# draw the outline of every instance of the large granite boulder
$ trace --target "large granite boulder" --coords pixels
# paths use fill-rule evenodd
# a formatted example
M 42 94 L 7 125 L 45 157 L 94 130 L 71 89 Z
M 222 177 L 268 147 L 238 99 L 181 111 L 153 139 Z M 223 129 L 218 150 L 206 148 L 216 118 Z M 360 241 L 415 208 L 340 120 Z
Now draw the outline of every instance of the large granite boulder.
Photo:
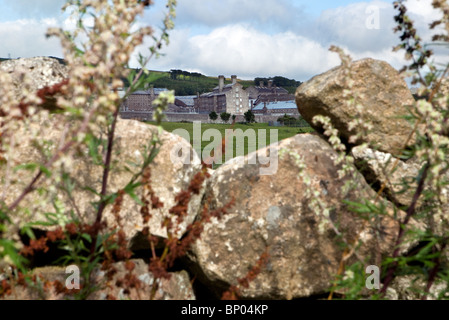
M 411 204 L 417 188 L 419 179 L 424 163 L 418 162 L 416 158 L 411 158 L 406 161 L 396 158 L 391 154 L 378 151 L 368 148 L 354 147 L 351 152 L 359 171 L 365 178 L 369 184 L 378 188 L 383 185 L 384 189 L 383 195 L 388 199 L 399 207 L 408 208 Z M 412 220 L 410 225 L 423 231 L 427 229 L 442 236 L 448 232 L 447 227 L 447 212 L 449 212 L 449 189 L 447 185 L 449 178 L 447 173 L 440 176 L 442 184 L 440 197 L 433 197 L 433 199 L 428 199 L 424 192 L 418 199 L 416 204 L 417 214 L 431 210 L 432 214 L 427 215 L 427 219 L 422 219 L 418 221 Z M 426 181 L 424 189 L 426 191 L 435 190 L 431 185 L 430 181 Z M 441 210 L 441 214 L 437 214 L 437 208 Z
M 400 154 L 414 126 L 402 117 L 409 115 L 407 107 L 413 104 L 414 99 L 406 83 L 396 70 L 386 62 L 372 59 L 364 59 L 350 63 L 350 70 L 353 82 L 352 90 L 358 97 L 357 103 L 363 107 L 361 114 L 358 114 L 355 104 L 348 104 L 348 97 L 345 97 L 346 81 L 346 75 L 342 66 L 334 68 L 322 74 L 316 76 L 300 85 L 296 92 L 296 101 L 300 114 L 316 129 L 321 132 L 321 126 L 313 124 L 312 120 L 314 116 L 319 115 L 327 116 L 331 119 L 334 126 L 339 132 L 342 138 L 348 141 L 351 136 L 355 134 L 357 129 L 349 130 L 349 123 L 356 117 L 360 117 L 374 126 L 373 130 L 359 142 L 370 142 L 373 148 L 396 155 Z M 413 144 L 415 140 L 413 136 L 408 145 Z
M 390 286 L 387 290 L 385 298 L 389 300 L 421 300 L 424 296 L 424 292 L 426 292 L 427 287 L 428 283 L 428 279 L 421 275 L 400 275 L 394 279 Z M 431 287 L 428 294 L 426 296 L 426 300 L 445 300 L 449 298 L 449 293 L 447 293 L 447 283 L 438 279 Z
M 20 205 L 24 208 L 11 217 L 17 227 L 36 221 L 45 221 L 44 213 L 51 212 L 55 213 L 61 224 L 65 224 L 72 213 L 84 223 L 92 223 L 96 217 L 96 211 L 94 203 L 99 201 L 99 197 L 91 190 L 101 191 L 103 167 L 100 163 L 95 163 L 89 155 L 89 150 L 85 147 L 79 147 L 74 154 L 55 167 L 57 173 L 48 178 L 44 177 L 38 186 L 38 190 L 28 195 Z M 199 158 L 189 143 L 181 137 L 162 130 L 160 137 L 162 144 L 158 153 L 151 165 L 151 186 L 155 194 L 163 204 L 163 207 L 150 210 L 152 216 L 148 223 L 144 223 L 140 212 L 141 206 L 126 193 L 121 208 L 120 217 L 127 239 L 135 249 L 142 249 L 146 247 L 145 238 L 139 237 L 141 231 L 148 226 L 151 234 L 166 238 L 167 232 L 162 223 L 166 216 L 174 216 L 168 212 L 176 203 L 175 196 L 182 190 L 186 190 L 193 176 L 200 171 L 202 167 Z M 7 205 L 11 204 L 36 175 L 37 169 L 30 171 L 23 168 L 13 172 L 12 168 L 22 164 L 33 163 L 44 164 L 48 154 L 52 154 L 66 133 L 67 125 L 61 115 L 51 115 L 41 121 L 24 124 L 17 132 L 23 142 L 13 148 L 8 156 L 8 165 L 0 165 L 0 183 L 9 185 L 4 199 Z M 109 193 L 123 189 L 139 169 L 136 165 L 142 163 L 144 154 L 148 152 L 152 140 L 159 128 L 138 121 L 118 119 L 108 189 Z M 184 232 L 187 225 L 195 219 L 202 196 L 193 194 L 188 209 L 188 214 L 176 234 L 179 238 Z M 59 175 L 62 167 L 69 176 L 73 189 L 70 194 L 54 187 L 62 182 Z M 104 219 L 110 227 L 116 226 L 116 217 L 110 212 L 113 206 L 109 205 L 104 213 Z M 173 151 L 182 149 L 190 151 L 180 155 L 173 156 Z M 143 187 L 138 187 L 135 196 L 141 200 Z M 97 132 L 97 138 L 106 139 L 106 133 Z M 45 150 L 41 149 L 43 143 L 35 143 L 38 139 L 45 140 Z M 35 132 L 40 132 L 36 138 Z
M 54 85 L 60 83 L 68 77 L 68 67 L 56 59 L 47 57 L 35 57 L 33 58 L 23 58 L 10 60 L 6 60 L 0 63 L 0 71 L 10 74 L 16 89 L 15 92 L 20 101 L 29 92 L 34 92 L 45 87 Z M 27 82 L 23 81 L 26 76 Z
M 185 271 L 173 272 L 169 273 L 170 279 L 158 279 L 155 293 L 153 294 L 154 275 L 148 271 L 148 266 L 142 259 L 135 259 L 128 262 L 118 262 L 110 266 L 115 269 L 115 274 L 109 279 L 105 273 L 98 268 L 94 270 L 92 278 L 97 289 L 84 298 L 91 300 L 117 299 L 124 300 L 194 300 L 195 296 L 190 281 L 188 273 Z M 31 276 L 35 281 L 34 285 L 17 284 L 16 282 L 12 287 L 8 276 L 0 274 L 0 281 L 5 281 L 4 284 L 11 286 L 11 291 L 5 288 L 6 294 L 1 298 L 5 300 L 59 300 L 74 299 L 76 294 L 83 284 L 81 278 L 79 283 L 80 287 L 76 287 L 75 278 L 79 275 L 79 271 L 72 266 L 64 267 L 52 267 L 37 268 L 31 271 Z
M 356 166 L 370 184 L 377 186 L 385 185 L 384 190 L 384 194 L 392 201 L 398 205 L 406 206 L 410 204 L 417 186 L 417 177 L 422 166 L 411 159 L 407 162 L 399 159 L 388 153 L 374 150 L 370 148 L 358 147 L 353 147 L 350 154 L 354 157 Z M 419 204 L 423 203 L 420 199 Z
M 345 204 L 344 200 L 356 202 L 375 198 L 375 194 L 360 174 L 356 175 L 356 188 L 347 193 L 342 192 L 348 178 L 339 178 L 334 160 L 338 156 L 326 141 L 315 135 L 303 134 L 281 141 L 278 146 L 274 145 L 242 157 L 235 158 L 225 163 L 214 172 L 206 189 L 205 199 L 212 199 L 210 209 L 221 207 L 234 199 L 235 203 L 221 220 L 214 220 L 206 226 L 199 240 L 194 243 L 191 255 L 192 262 L 202 280 L 211 286 L 225 290 L 230 285 L 236 285 L 239 278 L 243 278 L 264 252 L 268 250 L 269 260 L 260 273 L 241 293 L 243 298 L 272 299 L 300 298 L 323 293 L 330 288 L 343 254 L 341 242 L 332 224 L 343 234 L 346 242 L 361 240 L 358 257 L 365 260 L 367 264 L 373 264 L 379 255 L 391 253 L 399 225 L 388 215 L 379 217 L 377 228 L 379 235 Z M 268 148 L 272 154 L 280 153 L 277 169 L 268 174 L 261 174 L 261 169 L 267 169 L 267 165 L 253 164 L 255 156 L 265 156 Z M 305 179 L 310 179 L 310 185 L 318 202 L 328 209 L 330 222 L 322 213 L 318 214 L 310 209 L 311 201 L 306 195 Z M 300 156 L 305 164 L 304 172 L 300 174 Z M 355 260 L 354 254 L 348 263 Z

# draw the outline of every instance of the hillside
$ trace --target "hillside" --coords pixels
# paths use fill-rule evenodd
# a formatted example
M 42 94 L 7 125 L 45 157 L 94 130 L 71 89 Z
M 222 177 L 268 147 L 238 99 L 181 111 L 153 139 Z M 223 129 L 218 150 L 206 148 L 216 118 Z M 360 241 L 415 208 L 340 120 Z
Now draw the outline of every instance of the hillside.
M 199 73 L 180 70 L 170 70 L 170 72 L 152 71 L 146 76 L 146 80 L 144 82 L 160 88 L 165 88 L 176 91 L 176 95 L 194 95 L 212 91 L 212 89 L 218 85 L 218 77 L 212 77 L 203 75 Z M 257 77 L 253 80 L 238 80 L 240 84 L 242 84 L 244 89 L 255 85 L 259 85 L 260 81 L 264 81 L 265 85 L 268 83 L 268 80 L 273 80 L 274 85 L 285 88 L 288 92 L 293 94 L 301 83 L 302 82 L 292 79 L 288 79 L 281 76 L 276 76 L 267 78 Z M 225 84 L 231 83 L 231 78 L 225 78 Z M 127 85 L 127 81 L 125 79 L 125 85 Z M 139 71 L 136 68 L 135 71 Z
M 146 80 L 144 82 L 159 88 L 166 88 L 170 90 L 175 90 L 176 95 L 194 95 L 212 91 L 218 84 L 218 77 L 211 77 L 203 75 L 199 73 L 191 73 L 187 71 L 177 70 L 171 70 L 170 72 L 152 71 L 146 76 Z M 254 81 L 248 80 L 239 80 L 245 89 L 250 86 L 254 85 Z M 225 84 L 232 83 L 230 78 L 225 78 Z M 129 84 L 125 79 L 125 86 Z

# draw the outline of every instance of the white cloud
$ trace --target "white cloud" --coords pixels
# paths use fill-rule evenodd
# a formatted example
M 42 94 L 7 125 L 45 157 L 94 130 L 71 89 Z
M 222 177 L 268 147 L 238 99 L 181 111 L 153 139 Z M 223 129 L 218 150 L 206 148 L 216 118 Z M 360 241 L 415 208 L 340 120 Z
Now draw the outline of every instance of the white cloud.
M 428 23 L 442 16 L 441 15 L 438 10 L 435 10 L 432 6 L 432 0 L 408 0 L 405 4 L 407 8 L 409 13 L 419 16 L 422 21 Z
M 379 50 L 373 51 L 353 52 L 344 47 L 345 52 L 349 52 L 353 60 L 357 60 L 365 58 L 371 58 L 388 62 L 393 67 L 398 70 L 402 68 L 406 63 L 403 52 L 392 52 L 391 48 L 387 48 Z
M 167 69 L 178 67 L 201 72 L 208 75 L 235 74 L 242 78 L 250 79 L 259 76 L 270 76 L 280 75 L 288 77 L 294 77 L 299 80 L 304 80 L 313 75 L 338 65 L 338 58 L 318 43 L 312 40 L 290 32 L 281 33 L 270 35 L 241 24 L 236 24 L 215 29 L 207 34 L 190 37 L 188 30 L 176 30 L 171 37 L 172 45 L 165 49 L 166 56 L 153 62 L 149 69 L 157 67 Z
M 59 40 L 55 38 L 47 39 L 45 35 L 48 28 L 57 26 L 57 22 L 56 19 L 44 19 L 40 20 L 30 19 L 22 19 L 17 21 L 0 23 L 0 57 L 8 57 L 9 54 L 12 58 L 21 57 L 46 56 L 48 55 L 62 56 L 62 52 Z

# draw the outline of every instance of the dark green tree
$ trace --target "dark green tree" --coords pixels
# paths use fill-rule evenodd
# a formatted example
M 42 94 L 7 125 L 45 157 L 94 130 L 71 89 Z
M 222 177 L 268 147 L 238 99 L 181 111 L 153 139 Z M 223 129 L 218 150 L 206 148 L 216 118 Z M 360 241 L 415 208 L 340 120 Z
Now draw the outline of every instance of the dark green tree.
M 255 117 L 254 113 L 250 110 L 248 110 L 248 111 L 244 113 L 244 116 L 246 123 L 251 123 L 255 122 Z
M 218 116 L 218 114 L 214 111 L 213 111 L 209 114 L 209 118 L 213 121 L 217 120 Z
M 226 112 L 222 112 L 220 115 L 221 120 L 222 120 L 226 123 L 227 123 L 231 116 L 231 114 Z
M 294 117 L 286 114 L 284 114 L 284 116 L 278 118 L 277 121 L 283 124 L 290 124 L 295 122 L 298 120 Z

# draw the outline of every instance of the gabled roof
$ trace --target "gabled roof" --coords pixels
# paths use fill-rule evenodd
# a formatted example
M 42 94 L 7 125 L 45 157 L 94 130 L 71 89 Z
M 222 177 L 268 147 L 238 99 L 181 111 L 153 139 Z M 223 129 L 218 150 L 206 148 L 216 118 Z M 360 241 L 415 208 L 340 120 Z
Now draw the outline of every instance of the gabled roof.
M 142 95 L 146 94 L 147 95 L 151 94 L 151 91 L 149 90 L 138 90 L 132 93 L 133 94 L 138 94 Z M 168 89 L 166 88 L 154 88 L 154 94 L 157 95 L 162 92 L 168 91 Z
M 265 104 L 263 102 L 256 105 L 253 109 L 254 110 L 264 110 L 262 109 L 266 106 L 268 110 L 285 109 L 297 109 L 297 106 L 295 100 L 290 100 L 288 101 L 268 102 Z
M 263 87 L 259 86 L 255 86 L 252 88 L 254 88 L 260 93 L 272 93 L 285 94 L 289 92 L 284 88 L 282 87 L 276 87 L 274 86 L 270 88 L 265 86 Z
M 231 84 L 227 84 L 223 86 L 222 92 L 219 92 L 219 86 L 217 86 L 214 88 L 212 92 L 209 92 L 201 94 L 200 97 L 209 97 L 223 95 L 227 92 L 231 90 L 232 90 L 233 86 L 239 84 L 238 81 L 237 83 Z
M 234 84 L 227 84 L 223 86 L 223 91 L 226 91 L 231 90 Z M 218 93 L 219 89 L 219 86 L 216 86 L 213 90 L 213 92 L 217 91 Z
M 196 95 L 192 95 L 190 96 L 175 96 L 175 99 L 177 99 L 184 103 L 187 106 L 194 106 L 194 98 L 198 97 Z

